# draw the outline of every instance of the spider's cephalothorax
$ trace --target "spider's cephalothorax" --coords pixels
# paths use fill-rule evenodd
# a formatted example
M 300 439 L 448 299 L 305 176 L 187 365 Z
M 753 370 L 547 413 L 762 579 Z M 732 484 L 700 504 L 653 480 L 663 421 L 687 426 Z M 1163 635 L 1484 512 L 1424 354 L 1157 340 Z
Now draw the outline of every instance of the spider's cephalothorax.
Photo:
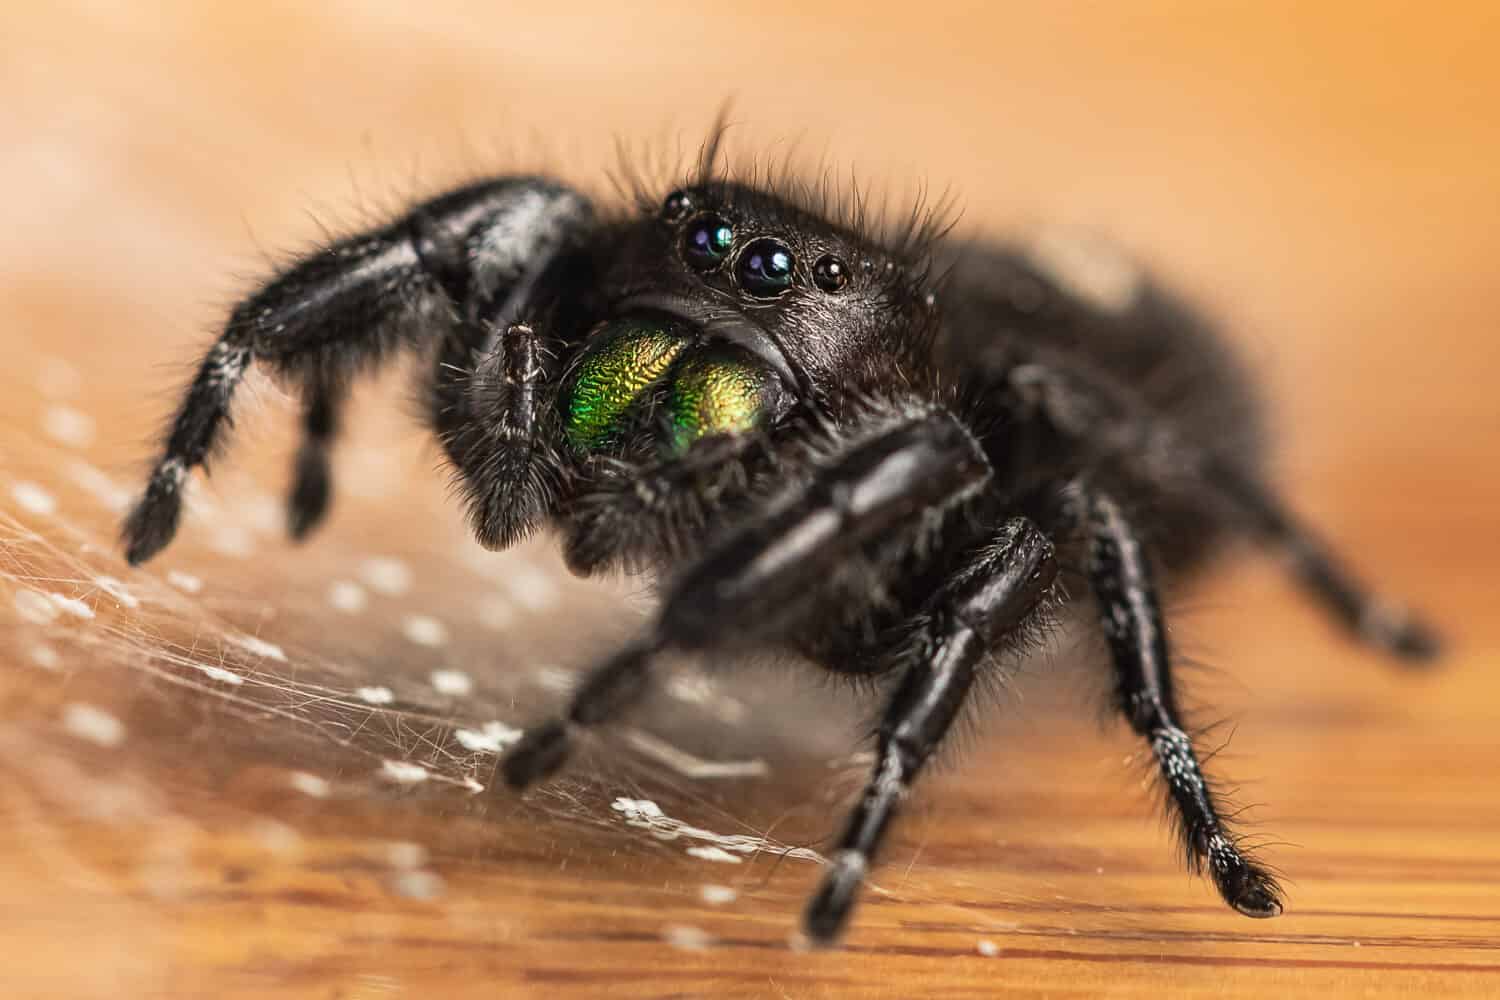
M 707 171 L 638 213 L 604 219 L 582 195 L 543 177 L 508 177 L 476 183 L 417 206 L 401 221 L 329 246 L 297 262 L 237 307 L 188 389 L 147 487 L 123 531 L 131 563 L 152 557 L 176 532 L 186 474 L 206 460 L 228 423 L 231 398 L 249 364 L 259 361 L 291 379 L 305 398 L 304 435 L 289 496 L 289 531 L 300 538 L 322 518 L 330 495 L 329 453 L 351 376 L 407 346 L 430 358 L 429 411 L 484 545 L 504 547 L 545 524 L 556 528 L 575 571 L 622 567 L 658 572 L 666 582 L 660 613 L 646 634 L 593 669 L 560 719 L 534 727 L 503 763 L 505 780 L 519 788 L 559 768 L 579 731 L 611 721 L 650 690 L 659 653 L 726 649 L 796 651 L 833 671 L 891 679 L 873 774 L 805 917 L 809 935 L 828 942 L 842 930 L 866 869 L 908 787 L 958 717 L 975 684 L 1064 609 L 1063 576 L 1083 582 L 1111 655 L 1117 708 L 1152 751 L 1189 860 L 1239 912 L 1264 918 L 1281 912 L 1280 888 L 1229 831 L 1177 706 L 1170 644 L 1158 595 L 1162 577 L 1189 570 L 1215 542 L 1240 534 L 1283 549 L 1308 592 L 1358 635 L 1406 659 L 1430 658 L 1437 644 L 1427 628 L 1368 593 L 1265 487 L 1254 401 L 1232 360 L 1197 318 L 1121 262 L 1044 242 L 1028 249 L 949 241 L 931 224 L 876 236 L 854 214 L 841 224 L 807 196 L 724 180 Z

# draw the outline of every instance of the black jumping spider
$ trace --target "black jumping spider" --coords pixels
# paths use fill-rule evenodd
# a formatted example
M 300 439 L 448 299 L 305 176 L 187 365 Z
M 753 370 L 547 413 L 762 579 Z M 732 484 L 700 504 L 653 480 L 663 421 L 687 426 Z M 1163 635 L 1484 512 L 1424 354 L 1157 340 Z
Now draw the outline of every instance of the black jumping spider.
M 949 730 L 979 676 L 1021 647 L 1067 600 L 1060 581 L 1071 575 L 1091 594 L 1112 658 L 1117 709 L 1151 748 L 1191 866 L 1206 871 L 1231 907 L 1256 918 L 1281 912 L 1282 890 L 1227 829 L 1179 713 L 1157 581 L 1196 566 L 1218 541 L 1244 535 L 1284 552 L 1310 595 L 1363 639 L 1411 660 L 1433 656 L 1437 640 L 1423 625 L 1368 594 L 1266 488 L 1256 406 L 1243 375 L 1200 319 L 1133 271 L 1090 274 L 987 243 L 957 243 L 921 217 L 884 234 L 798 184 L 732 181 L 716 170 L 713 142 L 688 184 L 630 214 L 600 216 L 583 196 L 546 177 L 508 177 L 475 183 L 419 205 L 397 222 L 308 254 L 237 307 L 186 393 L 144 495 L 123 526 L 128 560 L 138 564 L 168 544 L 178 524 L 184 479 L 219 443 L 240 378 L 258 360 L 292 380 L 304 398 L 304 434 L 289 500 L 291 535 L 301 538 L 322 518 L 330 496 L 329 453 L 351 378 L 407 347 L 431 356 L 428 409 L 484 545 L 501 549 L 547 524 L 560 533 L 570 567 L 583 574 L 616 566 L 666 575 L 665 600 L 650 632 L 589 672 L 562 719 L 535 726 L 503 762 L 504 780 L 519 789 L 562 766 L 578 730 L 610 722 L 652 688 L 652 663 L 661 652 L 794 651 L 839 674 L 892 678 L 873 774 L 804 919 L 808 934 L 825 943 L 841 932 L 869 863 L 910 783 Z

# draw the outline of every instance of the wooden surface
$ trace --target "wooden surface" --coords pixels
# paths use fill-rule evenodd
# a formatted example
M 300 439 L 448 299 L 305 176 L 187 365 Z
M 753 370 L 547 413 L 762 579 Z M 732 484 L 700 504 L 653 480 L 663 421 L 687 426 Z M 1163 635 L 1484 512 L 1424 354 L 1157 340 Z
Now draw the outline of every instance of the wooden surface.
M 1266 5 L 891 5 L 599 6 L 588 14 L 443 4 L 9 5 L 0 15 L 0 178 L 6 191 L 0 262 L 0 994 L 9 997 L 723 997 L 1500 995 L 1500 641 L 1493 579 L 1500 560 L 1496 330 L 1500 220 L 1495 6 Z M 1058 220 L 1107 230 L 1227 320 L 1276 401 L 1285 488 L 1372 578 L 1430 610 L 1455 639 L 1441 671 L 1404 674 L 1334 636 L 1264 560 L 1237 557 L 1176 603 L 1176 640 L 1197 663 L 1190 691 L 1228 746 L 1214 761 L 1291 887 L 1287 915 L 1264 923 L 1235 916 L 1175 864 L 1128 734 L 1102 718 L 1092 646 L 1035 664 L 907 813 L 844 950 L 805 954 L 790 937 L 823 845 L 860 780 L 858 706 L 799 673 L 708 679 L 691 663 L 643 714 L 567 777 L 522 799 L 483 790 L 500 745 L 598 651 L 630 631 L 646 603 L 637 585 L 568 581 L 545 542 L 496 558 L 472 547 L 392 380 L 362 395 L 340 463 L 337 514 L 312 545 L 293 550 L 278 535 L 291 410 L 269 382 L 248 393 L 236 441 L 168 555 L 135 573 L 111 542 L 122 490 L 133 489 L 180 377 L 225 308 L 273 255 L 466 175 L 539 163 L 601 189 L 616 137 L 691 147 L 724 97 L 735 94 L 738 149 L 804 149 L 876 181 L 952 184 L 971 230 Z M 741 767 L 696 775 L 663 747 Z

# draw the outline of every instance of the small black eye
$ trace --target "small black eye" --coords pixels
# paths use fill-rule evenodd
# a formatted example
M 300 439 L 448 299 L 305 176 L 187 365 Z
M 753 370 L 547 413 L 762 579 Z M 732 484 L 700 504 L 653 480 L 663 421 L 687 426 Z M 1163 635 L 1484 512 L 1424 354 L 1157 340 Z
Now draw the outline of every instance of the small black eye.
M 847 283 L 849 275 L 848 268 L 841 259 L 832 255 L 825 255 L 816 262 L 813 269 L 814 279 L 819 288 L 826 292 L 832 293 L 841 290 Z
M 763 237 L 753 241 L 745 248 L 739 259 L 738 271 L 740 282 L 744 290 L 757 297 L 764 298 L 776 297 L 792 287 L 794 258 L 791 250 L 777 240 Z
M 686 191 L 677 190 L 668 195 L 663 205 L 662 215 L 666 220 L 675 222 L 684 218 L 692 211 L 694 206 L 692 198 Z
M 718 216 L 706 215 L 688 226 L 683 238 L 682 251 L 689 264 L 699 270 L 708 271 L 720 265 L 733 245 L 734 233 L 729 223 Z

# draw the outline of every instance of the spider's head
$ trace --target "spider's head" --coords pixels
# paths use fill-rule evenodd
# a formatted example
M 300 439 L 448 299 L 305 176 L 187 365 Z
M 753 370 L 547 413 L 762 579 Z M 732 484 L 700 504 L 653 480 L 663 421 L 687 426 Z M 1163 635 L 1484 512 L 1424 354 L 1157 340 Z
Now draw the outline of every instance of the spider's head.
M 671 444 L 681 451 L 704 436 L 738 432 L 777 421 L 799 401 L 833 417 L 849 402 L 913 373 L 909 362 L 923 354 L 930 309 L 919 283 L 891 250 L 788 200 L 749 186 L 719 182 L 680 189 L 667 196 L 660 209 L 625 226 L 605 268 L 602 291 L 608 314 L 576 365 L 565 395 L 567 436 L 579 451 L 592 451 L 618 441 L 651 387 L 664 388 L 661 410 Z
M 849 225 L 834 223 L 784 197 L 740 183 L 716 182 L 679 189 L 666 196 L 659 210 L 630 228 L 611 269 L 606 291 L 614 313 L 621 316 L 638 310 L 664 312 L 715 339 L 739 345 L 774 370 L 792 394 L 832 402 L 848 390 L 888 383 L 893 370 L 918 351 L 928 314 L 922 271 Z

